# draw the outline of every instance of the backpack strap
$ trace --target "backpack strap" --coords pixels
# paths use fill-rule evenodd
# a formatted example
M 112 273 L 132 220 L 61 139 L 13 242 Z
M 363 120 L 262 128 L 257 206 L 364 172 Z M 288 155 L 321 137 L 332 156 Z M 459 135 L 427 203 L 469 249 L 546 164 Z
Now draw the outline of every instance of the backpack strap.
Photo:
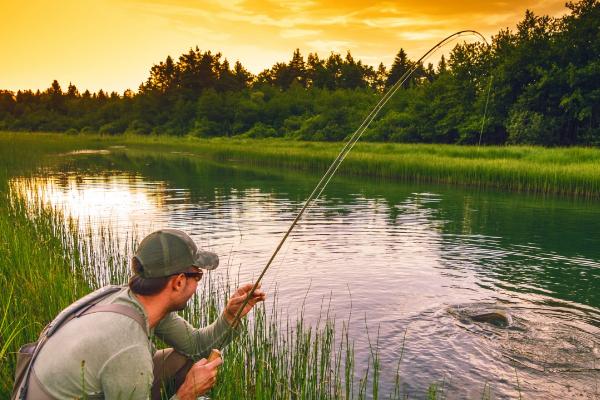
M 98 304 L 100 305 L 95 305 L 88 309 L 77 317 L 101 312 L 110 312 L 119 314 L 124 315 L 132 319 L 138 323 L 142 328 L 147 336 L 148 333 L 145 319 L 143 317 L 140 312 L 136 310 L 132 307 L 120 304 Z
M 99 312 L 112 312 L 128 316 L 137 322 L 148 336 L 146 323 L 141 314 L 133 308 L 124 305 L 114 304 L 99 305 L 98 302 L 123 288 L 123 286 L 109 285 L 89 294 L 78 300 L 62 311 L 42 332 L 35 348 L 24 375 L 23 379 L 18 388 L 18 399 L 23 400 L 27 399 L 27 392 L 34 362 L 41 349 L 45 344 L 50 336 L 72 319 L 88 314 Z
M 79 299 L 64 309 L 57 315 L 52 322 L 50 322 L 40 336 L 52 336 L 54 332 L 60 328 L 64 323 L 71 319 L 82 311 L 96 304 L 105 298 L 123 289 L 123 286 L 113 285 L 108 285 L 93 292 Z

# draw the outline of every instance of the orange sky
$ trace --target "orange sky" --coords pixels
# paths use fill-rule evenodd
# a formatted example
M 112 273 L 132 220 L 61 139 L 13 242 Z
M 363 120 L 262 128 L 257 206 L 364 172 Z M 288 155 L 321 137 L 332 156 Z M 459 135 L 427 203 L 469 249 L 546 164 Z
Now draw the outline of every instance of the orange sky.
M 333 1 L 289 0 L 274 2 L 267 0 L 242 1 L 140 0 L 36 0 L 16 1 L 0 0 L 0 89 L 46 89 L 54 78 L 65 88 L 70 80 L 80 89 L 122 91 L 127 88 L 137 89 L 138 85 L 147 78 L 150 67 L 170 55 L 176 57 L 197 45 L 203 50 L 221 51 L 231 62 L 238 60 L 255 74 L 279 61 L 289 61 L 294 48 L 300 48 L 303 55 L 316 51 L 323 57 L 333 51 L 345 53 L 349 49 L 355 58 L 375 67 L 381 60 L 388 66 L 400 47 L 404 47 L 411 59 L 416 59 L 431 46 L 447 35 L 462 29 L 476 29 L 488 37 L 507 27 L 514 28 L 528 7 L 538 14 L 561 15 L 567 12 L 563 0 L 477 1 L 473 0 L 437 1 L 412 0 L 404 1 L 349 0 Z

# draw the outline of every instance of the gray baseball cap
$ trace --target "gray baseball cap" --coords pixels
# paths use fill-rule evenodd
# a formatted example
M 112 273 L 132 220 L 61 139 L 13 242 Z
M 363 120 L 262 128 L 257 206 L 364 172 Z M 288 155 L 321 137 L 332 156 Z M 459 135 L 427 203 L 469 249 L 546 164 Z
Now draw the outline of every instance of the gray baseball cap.
M 162 229 L 152 233 L 145 237 L 139 245 L 135 253 L 135 256 L 141 264 L 143 268 L 139 275 L 145 278 L 149 278 L 162 277 L 188 271 L 191 266 L 211 270 L 217 268 L 219 261 L 217 254 L 207 251 L 199 250 L 195 243 L 185 232 L 175 229 Z

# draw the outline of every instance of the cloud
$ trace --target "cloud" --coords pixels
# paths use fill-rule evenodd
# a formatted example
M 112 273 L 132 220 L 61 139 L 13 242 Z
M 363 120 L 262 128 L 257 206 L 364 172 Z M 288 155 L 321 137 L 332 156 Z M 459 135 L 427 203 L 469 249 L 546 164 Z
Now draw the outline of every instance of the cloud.
M 128 87 L 136 87 L 144 79 L 148 69 L 156 60 L 163 60 L 169 54 L 176 57 L 196 45 L 202 49 L 221 53 L 230 60 L 238 59 L 253 72 L 268 68 L 278 61 L 289 61 L 294 49 L 298 47 L 303 55 L 313 51 L 327 57 L 331 51 L 344 54 L 348 50 L 352 51 L 354 58 L 375 66 L 381 62 L 389 66 L 401 46 L 415 60 L 443 37 L 462 29 L 475 29 L 488 37 L 507 27 L 514 30 L 528 8 L 538 15 L 560 16 L 568 12 L 562 0 L 464 0 L 438 2 L 418 0 L 172 0 L 107 0 L 92 2 L 77 0 L 62 0 L 59 8 L 44 0 L 37 0 L 13 5 L 5 1 L 4 14 L 11 16 L 0 27 L 0 34 L 15 36 L 15 40 L 0 42 L 6 60 L 2 68 L 2 79 L 7 88 L 44 87 L 55 77 L 76 80 L 77 86 L 122 90 Z M 447 46 L 438 53 L 449 52 L 452 46 Z M 126 60 L 119 64 L 113 60 Z
M 375 18 L 365 19 L 357 22 L 373 28 L 386 29 L 404 27 L 415 27 L 422 26 L 420 27 L 438 26 L 447 24 L 450 21 L 438 20 L 427 18 L 419 17 L 382 17 L 380 18 Z
M 398 37 L 403 40 L 412 41 L 439 40 L 445 36 L 447 36 L 447 32 L 439 30 L 421 30 L 419 31 L 404 31 L 399 33 Z
M 278 3 L 280 4 L 288 9 L 293 12 L 300 12 L 315 6 L 319 3 L 315 1 L 303 0 L 283 0 Z
M 281 37 L 285 39 L 295 38 L 299 38 L 316 35 L 322 32 L 321 30 L 301 29 L 285 29 L 281 31 Z
M 352 47 L 352 42 L 339 40 L 315 40 L 313 41 L 308 41 L 307 43 L 310 47 L 319 52 L 327 54 L 331 52 L 335 52 L 339 53 L 344 52 Z

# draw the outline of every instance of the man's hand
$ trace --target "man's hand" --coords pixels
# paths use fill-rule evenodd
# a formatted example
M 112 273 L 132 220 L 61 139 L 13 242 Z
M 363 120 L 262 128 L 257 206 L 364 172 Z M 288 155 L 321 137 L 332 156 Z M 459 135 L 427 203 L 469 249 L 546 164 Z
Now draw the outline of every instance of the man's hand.
M 224 362 L 220 357 L 210 362 L 203 358 L 194 364 L 189 371 L 183 383 L 177 392 L 177 396 L 182 400 L 196 400 L 197 397 L 205 393 L 213 387 L 216 382 L 217 377 L 218 367 Z
M 240 321 L 234 321 L 234 319 L 247 296 L 253 286 L 252 282 L 239 287 L 236 291 L 230 298 L 227 304 L 224 314 L 230 325 L 231 325 Z M 260 288 L 260 283 L 248 302 L 245 306 L 240 315 L 240 318 L 246 315 L 257 303 L 265 300 L 266 295 Z

